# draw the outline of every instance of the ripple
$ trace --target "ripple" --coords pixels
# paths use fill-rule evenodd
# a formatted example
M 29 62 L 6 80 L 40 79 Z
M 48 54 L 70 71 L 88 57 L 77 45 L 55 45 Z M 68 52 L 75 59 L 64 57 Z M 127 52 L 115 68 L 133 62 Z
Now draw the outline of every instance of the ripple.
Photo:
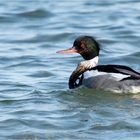
M 27 76 L 29 76 L 39 78 L 47 77 L 54 76 L 51 72 L 43 71 L 39 71 L 30 75 Z
M 45 42 L 43 43 L 49 42 L 53 40 L 53 42 L 63 41 L 67 39 L 68 39 L 68 37 L 72 34 L 70 33 L 62 33 L 56 34 L 57 33 L 53 34 L 49 34 L 51 35 L 43 34 L 39 34 L 33 37 L 29 38 L 25 40 L 20 40 L 10 41 L 13 42 L 24 43 L 22 42 L 26 43 L 24 42 L 29 43 L 41 43 Z
M 53 14 L 50 12 L 43 9 L 35 9 L 35 10 L 23 12 L 16 15 L 27 18 L 40 18 L 51 17 Z
M 3 23 L 14 23 L 15 22 L 15 18 L 10 16 L 0 16 L 0 21 L 1 25 Z
M 102 125 L 97 125 L 93 126 L 93 128 L 91 129 L 100 130 L 139 130 L 140 129 L 139 126 L 136 126 L 130 123 L 123 121 L 119 121 L 121 122 L 117 122 L 110 125 L 104 125 L 106 126 Z

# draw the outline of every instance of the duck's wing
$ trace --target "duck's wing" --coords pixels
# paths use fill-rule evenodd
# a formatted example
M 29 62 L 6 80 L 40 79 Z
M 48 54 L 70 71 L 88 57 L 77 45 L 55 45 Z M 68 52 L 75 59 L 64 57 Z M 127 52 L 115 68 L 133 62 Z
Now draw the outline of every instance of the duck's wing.
M 137 72 L 129 67 L 121 65 L 99 65 L 90 69 L 91 70 L 97 70 L 102 72 L 113 73 L 119 73 L 127 75 L 128 75 L 130 76 L 121 80 L 132 79 L 140 79 L 140 73 Z

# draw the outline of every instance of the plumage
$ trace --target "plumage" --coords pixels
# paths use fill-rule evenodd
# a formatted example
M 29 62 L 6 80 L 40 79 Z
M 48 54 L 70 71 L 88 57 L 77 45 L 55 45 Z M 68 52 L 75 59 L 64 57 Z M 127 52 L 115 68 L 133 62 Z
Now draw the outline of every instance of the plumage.
M 59 51 L 58 53 L 69 53 L 75 52 L 80 54 L 85 60 L 79 63 L 77 67 L 72 73 L 69 79 L 69 88 L 71 89 L 76 88 L 82 85 L 83 85 L 89 88 L 99 89 L 107 91 L 115 92 L 120 93 L 136 93 L 140 92 L 140 73 L 127 66 L 121 65 L 98 65 L 98 58 L 100 49 L 99 44 L 93 37 L 89 36 L 80 36 L 74 41 L 73 46 L 72 48 L 65 50 Z
M 104 74 L 106 75 L 100 75 L 92 77 L 90 77 L 86 79 L 83 80 L 83 85 L 84 85 L 89 88 L 100 89 L 107 91 L 110 91 L 118 93 L 136 93 L 140 92 L 140 80 L 128 80 L 118 81 L 117 78 L 116 78 L 113 76 L 109 74 Z

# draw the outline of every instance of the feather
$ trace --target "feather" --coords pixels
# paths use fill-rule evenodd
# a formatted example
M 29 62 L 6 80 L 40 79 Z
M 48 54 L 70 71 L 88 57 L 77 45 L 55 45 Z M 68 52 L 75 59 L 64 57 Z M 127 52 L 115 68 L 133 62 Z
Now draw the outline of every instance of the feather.
M 121 65 L 99 65 L 90 69 L 91 70 L 97 70 L 102 72 L 113 73 L 119 73 L 127 75 L 130 75 L 129 79 L 140 79 L 140 73 L 137 72 L 129 67 Z

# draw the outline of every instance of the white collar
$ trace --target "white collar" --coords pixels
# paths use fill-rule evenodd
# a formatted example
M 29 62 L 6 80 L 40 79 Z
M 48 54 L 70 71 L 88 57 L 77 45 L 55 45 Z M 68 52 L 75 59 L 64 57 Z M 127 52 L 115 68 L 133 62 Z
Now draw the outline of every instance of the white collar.
M 96 66 L 97 66 L 99 58 L 98 56 L 94 57 L 93 59 L 87 60 L 80 62 L 80 64 L 79 65 L 84 67 L 87 68 L 92 68 Z

